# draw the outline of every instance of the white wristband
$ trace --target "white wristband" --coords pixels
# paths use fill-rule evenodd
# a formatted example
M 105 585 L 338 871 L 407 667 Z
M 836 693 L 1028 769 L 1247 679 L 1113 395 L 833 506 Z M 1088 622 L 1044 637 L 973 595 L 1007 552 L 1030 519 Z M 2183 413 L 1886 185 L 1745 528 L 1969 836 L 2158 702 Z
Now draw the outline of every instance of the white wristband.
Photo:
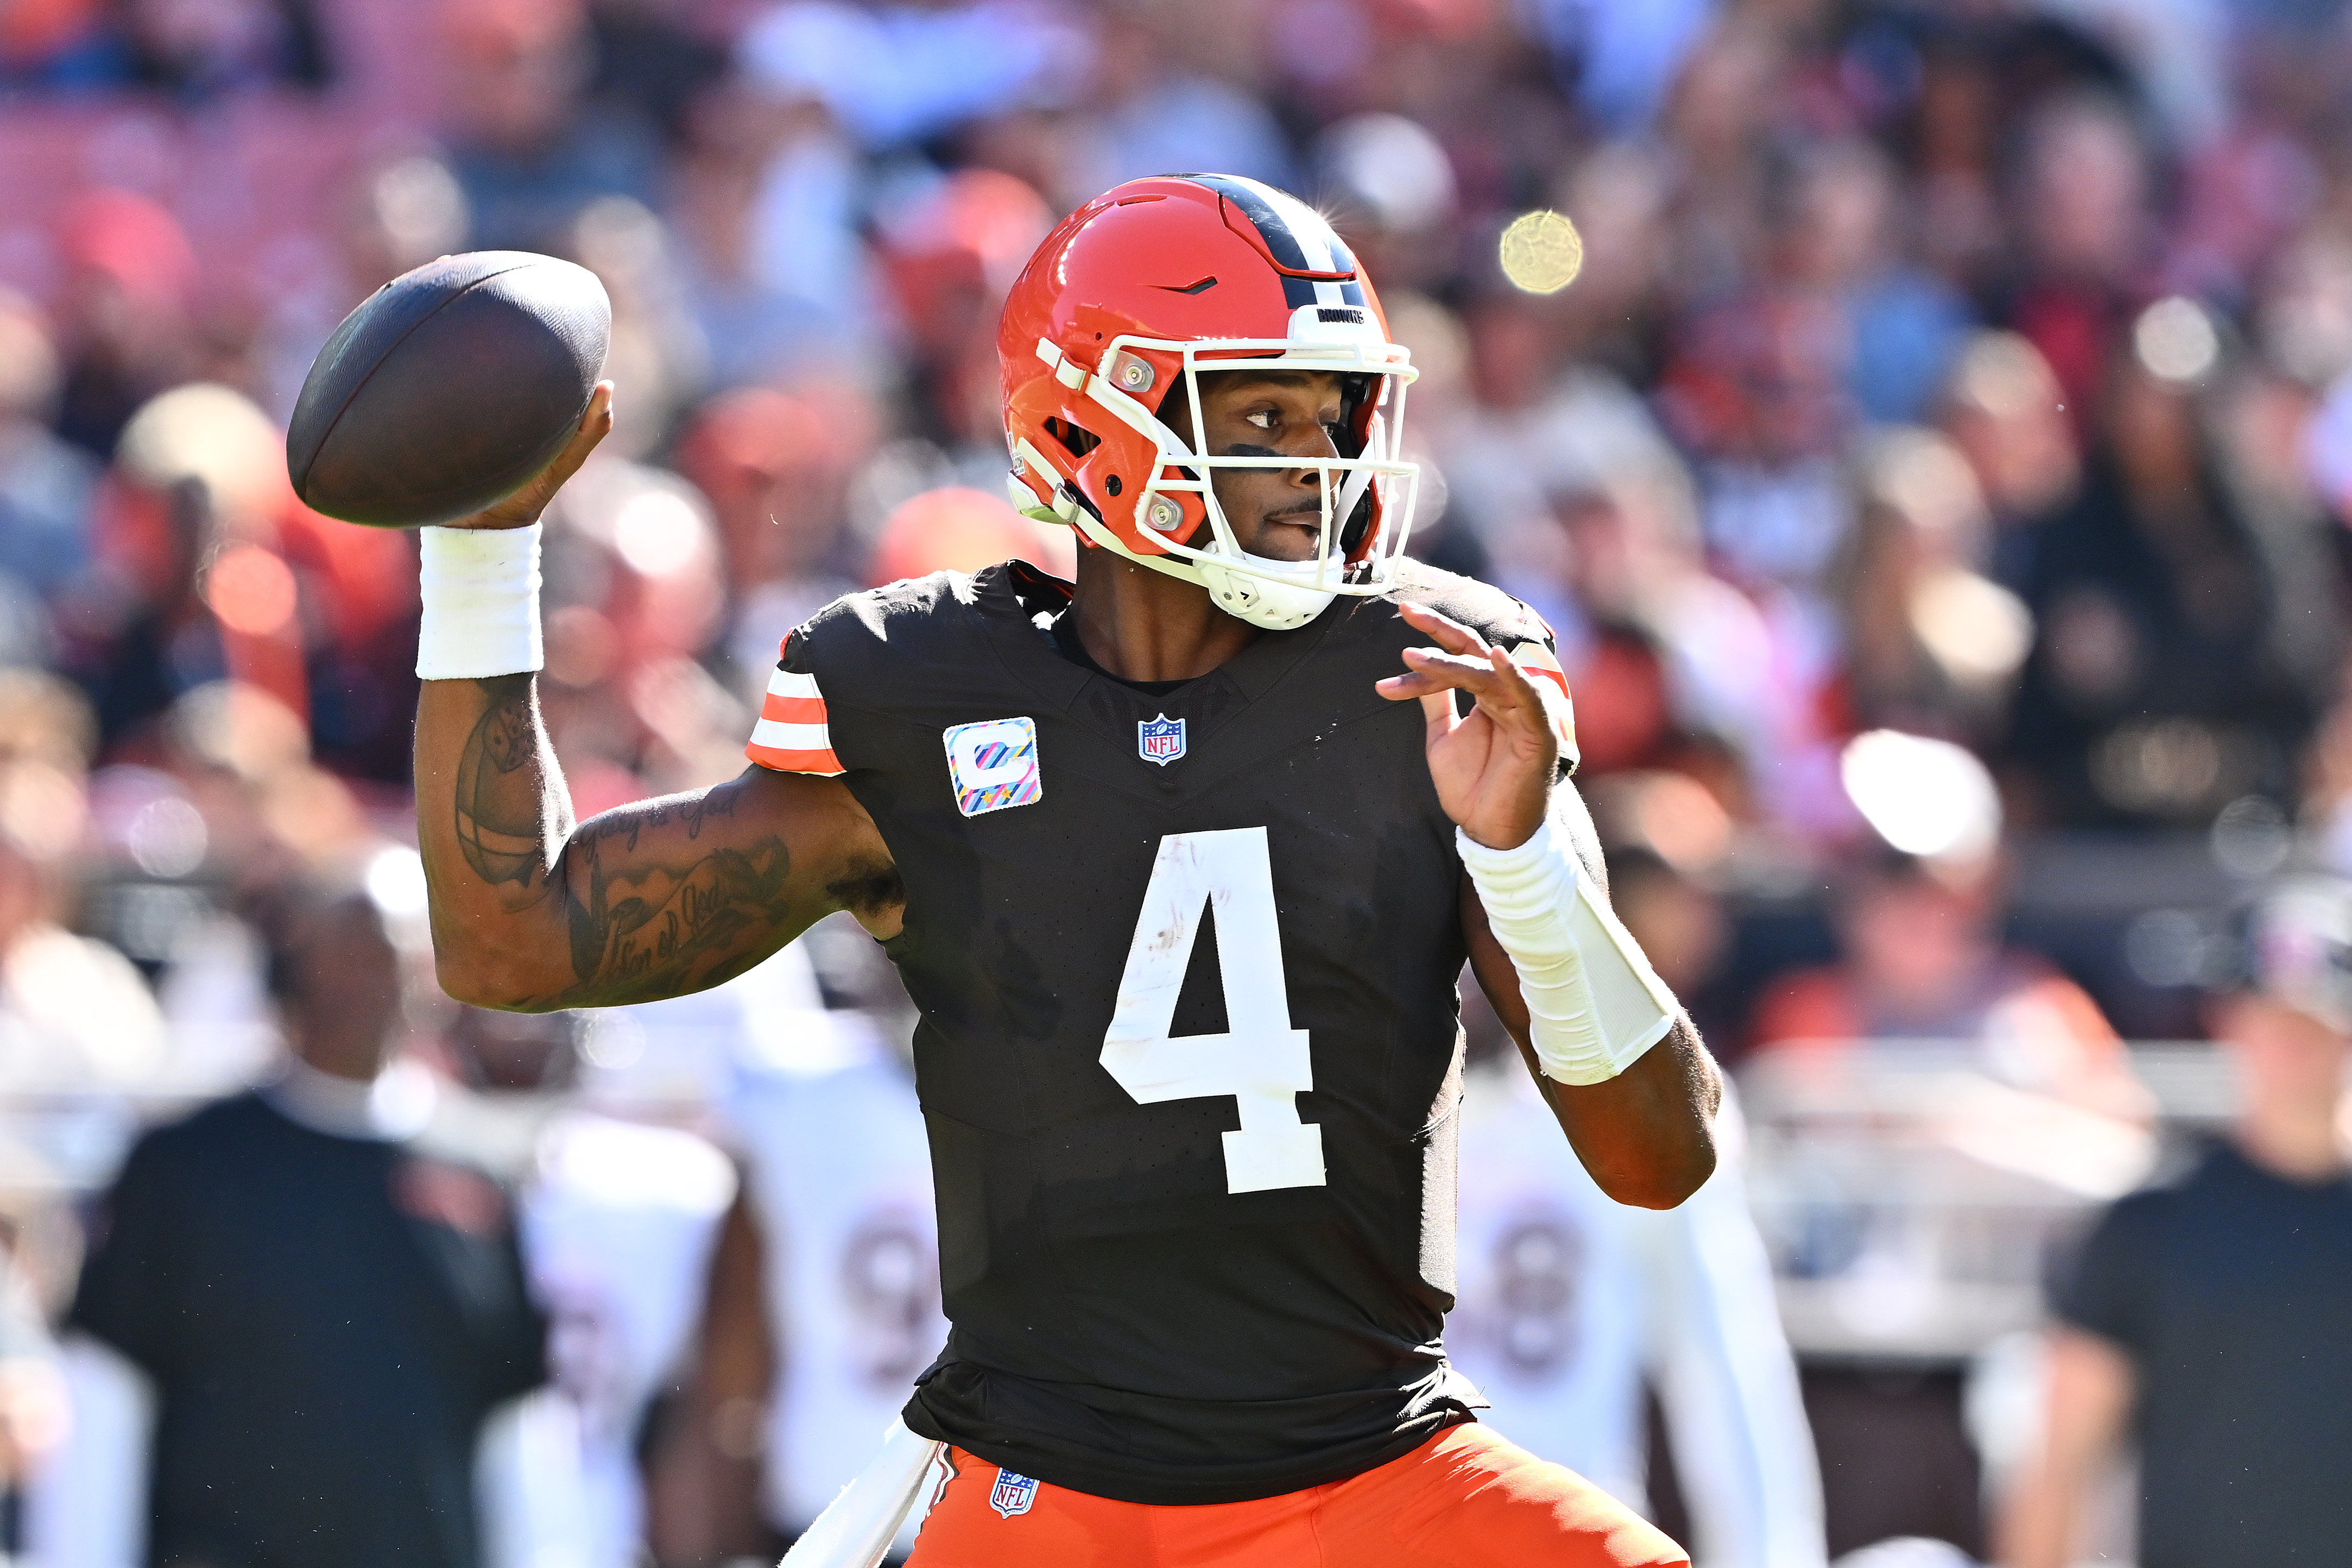
M 421 679 L 476 679 L 540 670 L 544 663 L 539 608 L 542 524 L 503 530 L 427 527 L 420 530 L 422 617 L 416 672 Z
M 1511 850 L 1492 850 L 1457 830 L 1456 846 L 1498 942 L 1513 961 L 1530 1015 L 1530 1039 L 1544 1075 L 1562 1083 L 1589 1086 L 1617 1076 L 1667 1034 L 1680 1012 L 1675 998 L 1589 879 L 1580 873 L 1570 845 L 1546 821 L 1528 842 Z

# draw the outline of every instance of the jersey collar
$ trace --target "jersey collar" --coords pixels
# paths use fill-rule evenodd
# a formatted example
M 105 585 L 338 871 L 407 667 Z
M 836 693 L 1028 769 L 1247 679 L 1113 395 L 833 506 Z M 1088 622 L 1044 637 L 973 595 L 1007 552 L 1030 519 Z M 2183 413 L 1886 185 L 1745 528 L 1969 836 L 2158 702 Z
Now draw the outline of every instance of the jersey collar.
M 1131 693 L 1133 689 L 1076 664 L 1047 645 L 1038 627 L 1037 616 L 1058 616 L 1073 598 L 1073 585 L 1017 558 L 980 571 L 973 577 L 974 602 L 988 614 L 996 644 L 1015 675 L 1065 710 L 1076 710 L 1080 693 L 1097 679 Z M 1338 600 L 1305 626 L 1288 632 L 1264 632 L 1240 653 L 1199 679 L 1203 682 L 1222 675 L 1236 688 L 1245 702 L 1255 702 L 1270 692 L 1345 619 L 1349 602 Z M 1170 696 L 1169 701 L 1181 700 L 1191 689 Z

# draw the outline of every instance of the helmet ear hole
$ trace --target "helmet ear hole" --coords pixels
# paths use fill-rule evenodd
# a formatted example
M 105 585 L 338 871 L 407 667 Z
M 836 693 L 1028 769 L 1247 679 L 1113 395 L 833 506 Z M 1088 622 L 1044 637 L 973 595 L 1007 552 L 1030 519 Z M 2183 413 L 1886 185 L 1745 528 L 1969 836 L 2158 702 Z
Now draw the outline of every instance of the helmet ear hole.
M 1335 433 L 1335 445 L 1342 458 L 1354 459 L 1361 457 L 1366 446 L 1369 427 L 1375 412 L 1373 378 L 1367 375 L 1349 375 L 1341 378 L 1343 414 Z
M 1340 530 L 1340 555 L 1343 560 L 1353 560 L 1362 546 L 1373 521 L 1375 499 L 1371 487 L 1368 486 Z
M 1101 437 L 1061 417 L 1049 416 L 1041 422 L 1045 432 L 1063 447 L 1075 464 L 1101 443 Z

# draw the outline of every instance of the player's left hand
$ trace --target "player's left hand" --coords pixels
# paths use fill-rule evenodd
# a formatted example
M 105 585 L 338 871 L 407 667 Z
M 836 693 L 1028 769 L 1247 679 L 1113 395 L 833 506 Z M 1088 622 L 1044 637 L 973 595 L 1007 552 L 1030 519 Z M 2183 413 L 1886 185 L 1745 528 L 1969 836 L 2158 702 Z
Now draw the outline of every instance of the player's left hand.
M 1533 836 L 1545 816 L 1559 759 L 1559 739 L 1539 689 L 1504 650 L 1489 646 L 1476 632 L 1423 606 L 1402 603 L 1399 607 L 1410 625 L 1430 637 L 1438 647 L 1405 648 L 1402 656 L 1409 672 L 1376 682 L 1379 694 L 1392 700 L 1420 700 L 1424 716 L 1427 760 L 1442 806 L 1469 837 L 1493 849 L 1515 848 Z M 1476 705 L 1467 716 L 1457 715 L 1453 691 L 1472 692 Z

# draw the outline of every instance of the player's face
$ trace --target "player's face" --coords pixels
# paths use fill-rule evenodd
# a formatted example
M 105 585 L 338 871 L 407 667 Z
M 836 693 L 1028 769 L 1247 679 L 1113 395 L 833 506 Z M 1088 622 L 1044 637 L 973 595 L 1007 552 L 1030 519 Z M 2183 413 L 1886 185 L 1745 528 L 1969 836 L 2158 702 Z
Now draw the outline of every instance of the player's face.
M 360 899 L 347 897 L 308 922 L 295 947 L 296 990 L 287 1005 L 299 1018 L 302 1051 L 311 1066 L 347 1077 L 364 1078 L 380 1071 L 394 1041 L 403 1003 L 399 959 L 379 915 Z
M 1199 390 L 1205 437 L 1199 443 L 1208 455 L 1328 459 L 1339 456 L 1334 438 L 1345 413 L 1340 378 L 1328 372 L 1252 372 L 1202 374 Z M 1212 476 L 1216 496 L 1241 549 L 1275 561 L 1310 560 L 1318 551 L 1321 517 L 1321 486 L 1318 468 L 1216 469 Z
M 2324 1106 L 2335 1106 L 2345 1092 L 2347 1058 L 2352 1058 L 2352 1047 L 2345 1035 L 2305 1012 L 2259 994 L 2247 994 L 2227 999 L 2218 1015 L 2223 1038 L 2232 1047 L 2251 1093 L 2270 1100 Z

